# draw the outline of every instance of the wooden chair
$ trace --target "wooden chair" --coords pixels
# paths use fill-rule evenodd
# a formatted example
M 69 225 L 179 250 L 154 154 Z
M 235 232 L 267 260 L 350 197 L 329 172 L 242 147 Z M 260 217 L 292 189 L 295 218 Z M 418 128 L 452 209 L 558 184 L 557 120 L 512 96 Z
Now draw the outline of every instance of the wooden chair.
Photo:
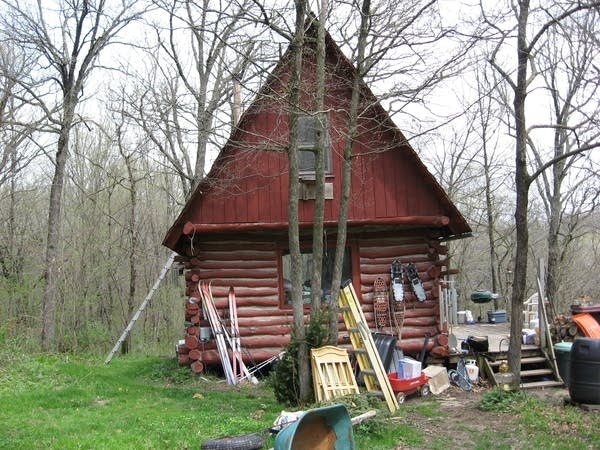
M 313 379 L 313 387 L 317 401 L 329 400 L 349 394 L 360 393 L 346 350 L 333 346 L 325 346 L 311 350 L 311 363 Z

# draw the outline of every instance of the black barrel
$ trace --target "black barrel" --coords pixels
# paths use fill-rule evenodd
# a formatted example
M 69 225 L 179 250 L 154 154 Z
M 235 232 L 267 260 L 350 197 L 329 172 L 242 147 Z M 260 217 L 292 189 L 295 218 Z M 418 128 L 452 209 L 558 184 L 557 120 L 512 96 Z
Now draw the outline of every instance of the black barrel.
M 592 338 L 578 338 L 573 343 L 570 354 L 569 389 L 569 393 L 572 400 L 579 403 L 588 404 L 600 404 L 600 339 Z
M 372 335 L 374 343 L 382 362 L 384 368 L 387 372 L 392 362 L 394 351 L 396 347 L 397 338 L 396 336 L 383 333 L 374 332 Z M 364 375 L 359 371 L 357 378 L 357 384 L 364 386 Z

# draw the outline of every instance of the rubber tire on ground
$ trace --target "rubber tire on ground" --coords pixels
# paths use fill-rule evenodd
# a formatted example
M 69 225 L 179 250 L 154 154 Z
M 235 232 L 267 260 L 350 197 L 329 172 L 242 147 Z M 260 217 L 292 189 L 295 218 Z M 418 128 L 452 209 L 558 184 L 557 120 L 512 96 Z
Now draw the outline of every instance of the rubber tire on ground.
M 430 388 L 431 387 L 427 384 L 424 384 L 421 388 L 419 392 L 419 393 L 421 397 L 425 397 L 429 395 L 431 391 Z
M 249 434 L 237 436 L 230 436 L 219 438 L 206 440 L 201 443 L 200 450 L 259 450 L 263 448 L 265 444 L 265 440 L 263 436 L 254 432 L 253 434 Z

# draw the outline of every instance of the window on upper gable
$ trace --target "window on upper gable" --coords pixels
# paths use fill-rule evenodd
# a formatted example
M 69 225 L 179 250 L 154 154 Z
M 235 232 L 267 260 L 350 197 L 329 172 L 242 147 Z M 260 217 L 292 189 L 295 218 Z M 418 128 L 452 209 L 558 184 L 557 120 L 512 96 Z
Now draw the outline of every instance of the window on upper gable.
M 314 115 L 303 114 L 298 117 L 298 149 L 299 169 L 300 175 L 315 174 L 315 159 L 316 155 L 315 150 L 317 146 L 317 134 L 318 116 Z M 324 143 L 325 161 L 325 173 L 331 173 L 331 160 L 329 138 L 329 131 L 327 118 L 325 117 L 324 129 L 325 137 Z

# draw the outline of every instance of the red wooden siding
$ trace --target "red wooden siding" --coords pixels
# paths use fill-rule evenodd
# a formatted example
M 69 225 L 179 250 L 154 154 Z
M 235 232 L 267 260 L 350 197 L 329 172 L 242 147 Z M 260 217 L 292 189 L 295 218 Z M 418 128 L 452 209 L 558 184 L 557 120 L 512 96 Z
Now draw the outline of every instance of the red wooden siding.
M 222 162 L 217 177 L 203 194 L 194 210 L 190 211 L 186 221 L 202 224 L 248 223 L 287 223 L 288 178 L 286 153 L 273 150 L 249 149 L 239 149 Z M 411 150 L 401 146 L 381 152 L 376 151 L 376 141 L 368 144 L 356 143 L 353 164 L 350 221 L 358 221 L 377 218 L 390 218 L 412 216 L 440 216 L 449 215 L 431 190 L 423 188 L 423 176 L 414 167 Z M 339 161 L 335 156 L 343 151 L 344 140 L 331 138 L 331 144 L 334 157 L 332 162 L 333 174 L 327 177 L 327 181 L 333 184 L 334 199 L 326 201 L 325 220 L 336 220 L 338 216 L 341 178 Z M 299 217 L 301 222 L 311 222 L 314 202 L 300 200 Z M 260 123 L 264 118 L 259 115 L 255 120 Z M 286 119 L 281 117 L 280 123 L 285 123 Z
M 219 226 L 233 224 L 248 224 L 259 230 L 265 224 L 277 224 L 281 230 L 287 222 L 288 180 L 287 148 L 288 144 L 288 109 L 286 95 L 286 82 L 289 76 L 285 58 L 244 116 L 206 178 L 191 198 L 165 240 L 166 246 L 175 247 L 185 223 Z M 363 104 L 353 149 L 352 189 L 348 223 L 421 217 L 448 217 L 449 221 L 445 234 L 461 234 L 471 230 L 400 132 L 367 88 L 363 85 Z M 325 206 L 325 221 L 336 221 L 338 217 L 341 179 L 341 156 L 344 152 L 349 104 L 351 93 L 349 85 L 353 69 L 333 42 L 329 40 L 325 106 L 328 113 L 331 171 L 326 180 L 333 188 L 333 200 L 327 200 Z M 302 105 L 308 110 L 312 109 L 314 87 L 313 52 L 307 51 L 302 74 Z M 299 206 L 299 220 L 306 223 L 312 222 L 314 204 L 313 200 L 301 200 Z

